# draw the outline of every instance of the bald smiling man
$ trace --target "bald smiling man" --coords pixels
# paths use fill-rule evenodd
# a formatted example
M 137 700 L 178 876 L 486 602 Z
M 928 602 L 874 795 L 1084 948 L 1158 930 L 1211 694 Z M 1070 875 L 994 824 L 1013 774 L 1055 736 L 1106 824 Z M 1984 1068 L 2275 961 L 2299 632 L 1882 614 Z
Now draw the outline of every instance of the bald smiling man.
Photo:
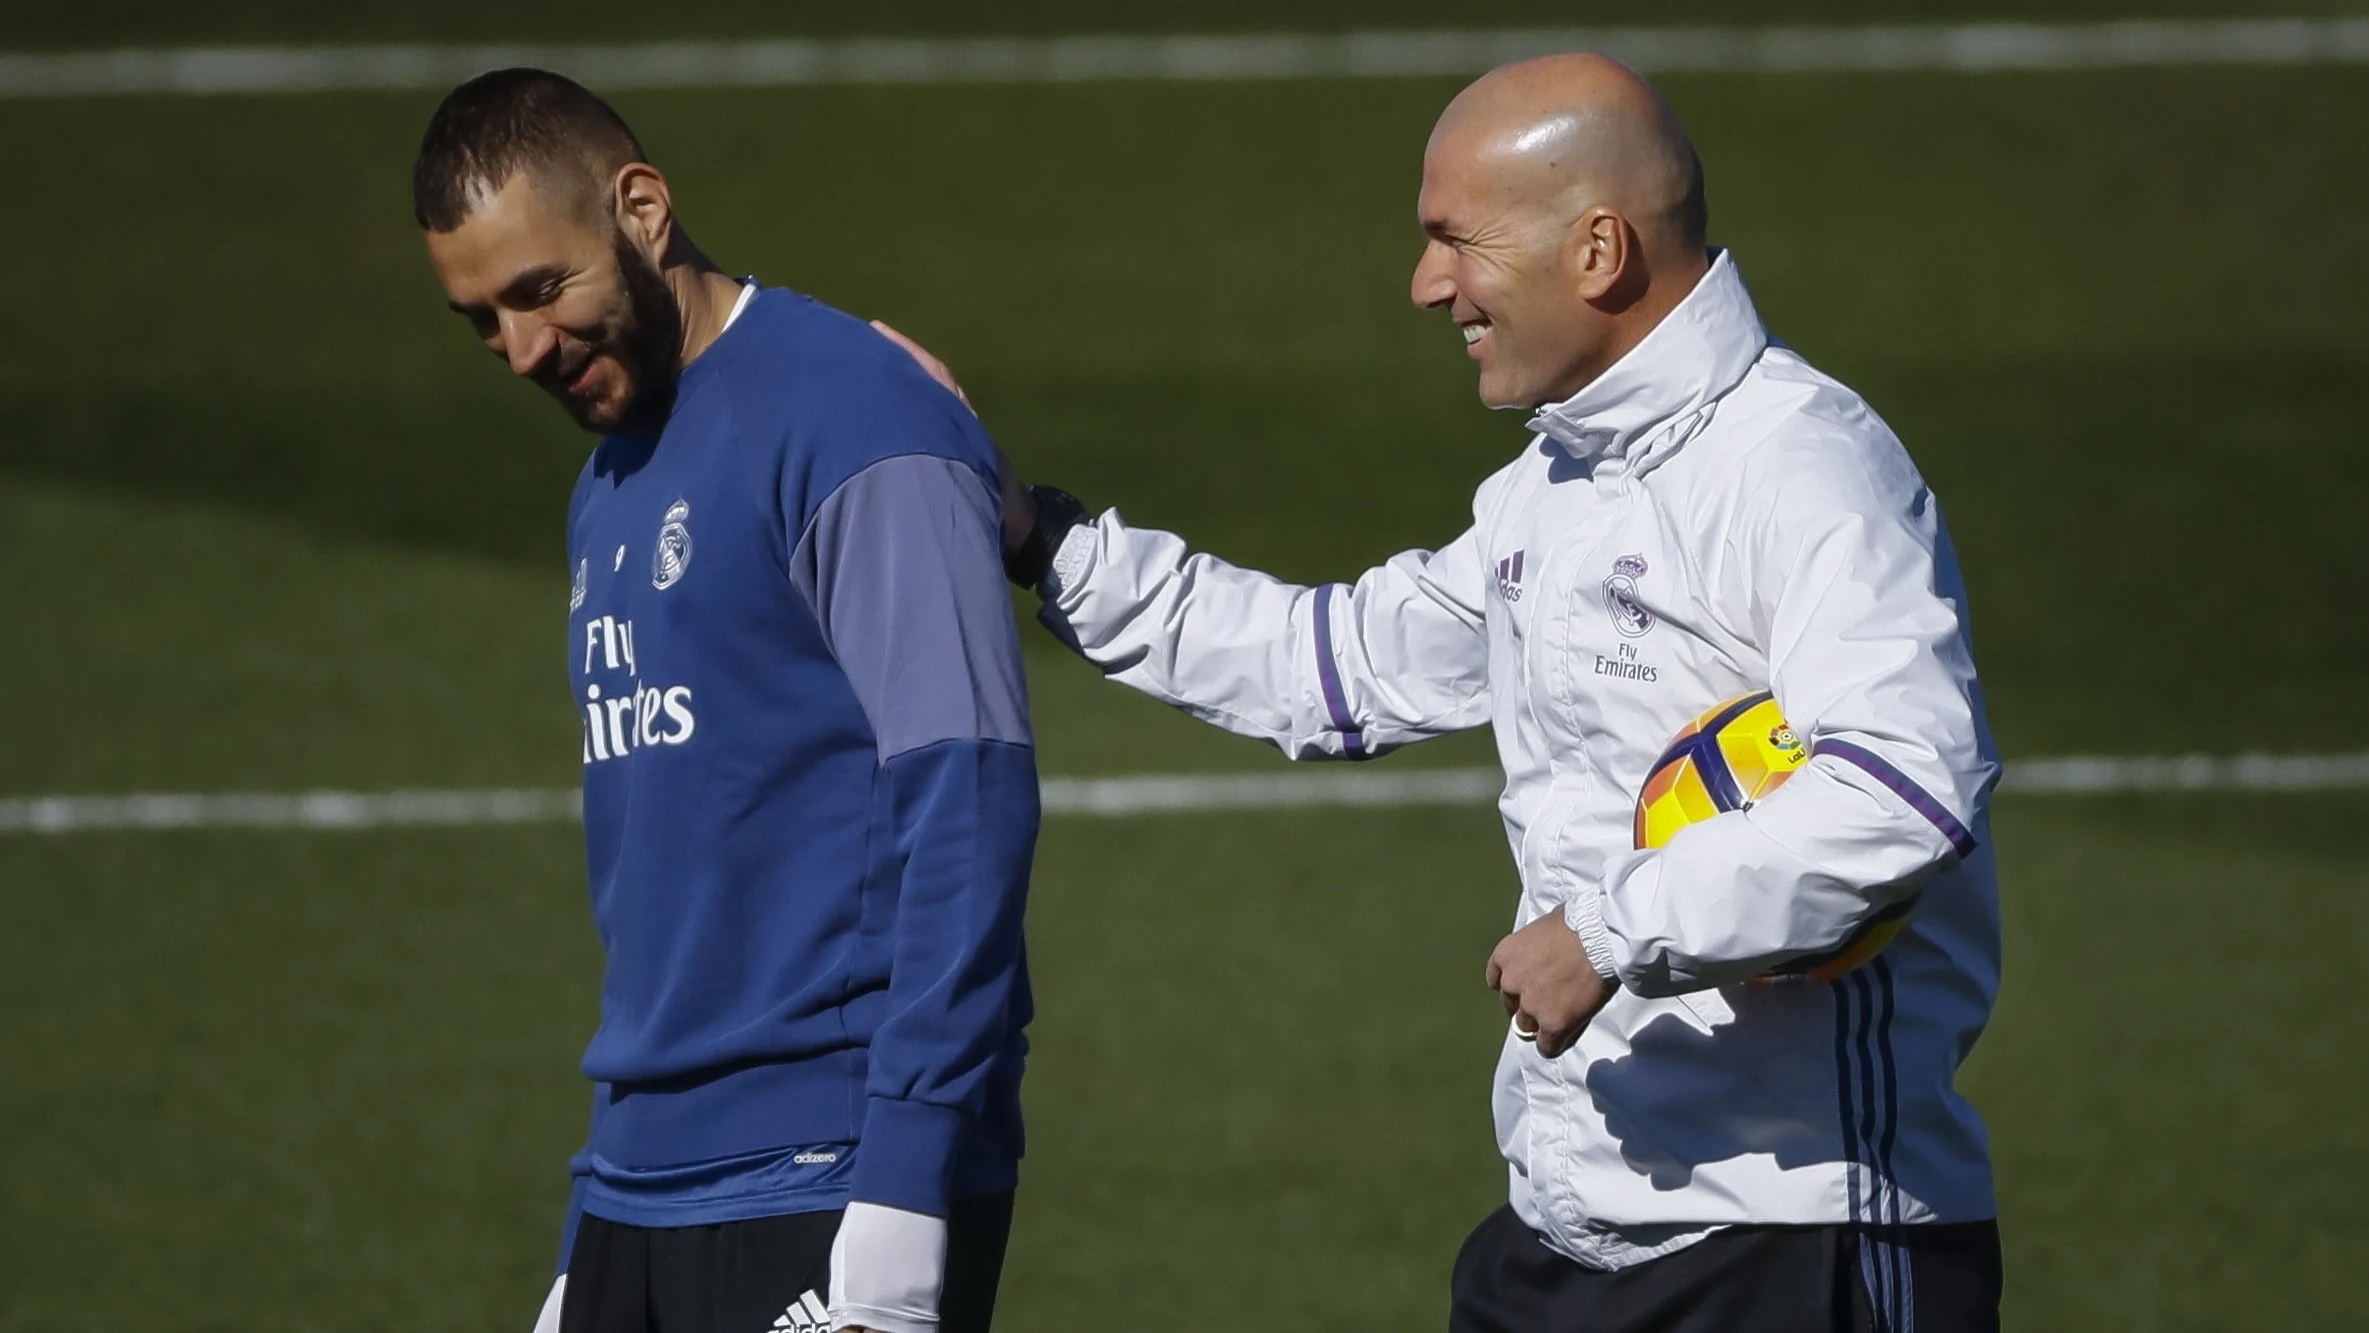
M 1500 806 L 1524 887 L 1515 923 L 1485 965 L 1508 1016 L 1493 1098 L 1511 1198 L 1471 1234 L 1453 1268 L 1451 1329 L 1464 1333 L 1722 1333 L 1996 1329 L 2001 1274 L 1985 1131 L 1953 1079 L 1986 1024 L 1999 978 L 1999 920 L 1985 808 L 1998 772 L 1971 657 L 1965 594 L 1935 501 L 1895 436 L 1859 397 L 1768 336 L 1729 253 L 1709 247 L 1702 167 L 1673 110 L 1634 72 L 1601 57 L 1574 54 L 1504 67 L 1464 90 L 1440 119 L 1424 155 L 1413 301 L 1453 319 L 1490 406 L 1528 411 L 1531 437 L 1474 495 L 1472 527 L 1436 551 L 1408 551 L 1350 583 L 1301 588 L 1231 565 L 1042 486 L 1021 502 L 1009 569 L 1043 595 L 1045 624 L 1113 679 L 1300 759 L 1365 759 L 1448 731 L 1493 726 L 1507 778 Z M 1812 757 L 1768 798 L 1689 827 L 1657 850 L 1632 846 L 1631 806 L 1666 740 L 1722 700 L 1771 690 Z M 1903 916 L 1906 927 L 1866 964 L 1833 977 L 1841 951 Z

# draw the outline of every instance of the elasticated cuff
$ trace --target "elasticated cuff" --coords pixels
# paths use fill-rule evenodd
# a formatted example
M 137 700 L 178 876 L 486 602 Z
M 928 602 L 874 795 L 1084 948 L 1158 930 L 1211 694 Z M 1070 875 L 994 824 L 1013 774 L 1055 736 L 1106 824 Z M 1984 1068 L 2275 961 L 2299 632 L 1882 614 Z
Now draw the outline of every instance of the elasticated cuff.
M 1098 520 L 1090 520 L 1071 528 L 1054 554 L 1049 573 L 1038 589 L 1040 596 L 1049 605 L 1057 604 L 1065 592 L 1079 583 L 1093 557 L 1099 539 Z
M 868 1101 L 851 1188 L 852 1198 L 942 1218 L 949 1212 L 956 1155 L 964 1127 L 964 1115 L 952 1108 L 874 1095 Z
M 1619 984 L 1617 965 L 1608 931 L 1602 918 L 1602 895 L 1600 890 L 1590 889 L 1583 891 L 1565 906 L 1565 922 L 1580 939 L 1591 965 L 1603 979 Z

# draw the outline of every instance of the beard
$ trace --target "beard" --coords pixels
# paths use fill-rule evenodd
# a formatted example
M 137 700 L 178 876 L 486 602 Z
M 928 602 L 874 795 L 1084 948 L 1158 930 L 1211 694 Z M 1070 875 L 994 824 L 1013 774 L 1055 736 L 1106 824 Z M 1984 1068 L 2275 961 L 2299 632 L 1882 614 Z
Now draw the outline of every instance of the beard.
M 631 374 L 626 418 L 645 425 L 652 416 L 662 419 L 672 402 L 682 346 L 683 323 L 680 309 L 658 266 L 628 241 L 620 230 L 614 243 L 627 297 L 627 321 L 618 338 L 618 354 Z
M 679 368 L 683 324 L 680 309 L 659 268 L 619 231 L 612 245 L 622 290 L 621 307 L 610 321 L 610 334 L 592 354 L 615 360 L 624 379 L 619 392 L 607 399 L 587 402 L 560 394 L 564 406 L 584 429 L 605 434 L 654 432 L 662 426 L 673 403 Z

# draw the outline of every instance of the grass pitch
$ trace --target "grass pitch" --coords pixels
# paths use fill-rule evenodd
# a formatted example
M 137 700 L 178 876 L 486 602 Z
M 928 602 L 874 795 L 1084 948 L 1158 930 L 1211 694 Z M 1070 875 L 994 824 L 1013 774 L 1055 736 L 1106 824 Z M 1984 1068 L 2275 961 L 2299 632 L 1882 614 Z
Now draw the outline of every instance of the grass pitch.
M 184 835 L 0 847 L 12 928 L 0 940 L 0 1000 L 11 1054 L 0 1131 L 21 1150 L 0 1203 L 0 1329 L 49 1331 L 119 1326 L 268 1331 L 524 1328 L 548 1275 L 564 1157 L 581 1131 L 583 1095 L 571 1061 L 591 1022 L 597 957 L 580 903 L 572 832 L 560 829 L 368 835 Z M 1004 1311 L 1015 1329 L 1201 1329 L 1216 1299 L 1274 1329 L 1438 1328 L 1449 1261 L 1465 1230 L 1503 1196 L 1485 1100 L 1502 1019 L 1478 978 L 1514 889 L 1486 810 L 1055 822 L 1047 832 L 1032 921 L 1042 1007 L 1029 1090 L 1032 1144 Z M 2010 983 L 1997 1021 L 1966 1073 L 1994 1131 L 2007 1229 L 2010 1328 L 2194 1330 L 2347 1326 L 2369 1316 L 2357 1269 L 2369 1156 L 2356 1129 L 2365 1080 L 2350 960 L 2369 933 L 2356 799 L 2006 803 L 1997 822 L 2009 887 Z

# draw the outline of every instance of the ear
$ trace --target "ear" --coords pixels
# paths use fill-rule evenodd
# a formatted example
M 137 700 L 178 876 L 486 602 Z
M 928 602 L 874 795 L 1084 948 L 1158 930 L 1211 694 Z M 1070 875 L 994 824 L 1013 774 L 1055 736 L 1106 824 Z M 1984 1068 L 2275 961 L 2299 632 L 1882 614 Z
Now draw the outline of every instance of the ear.
M 619 169 L 612 185 L 612 200 L 617 226 L 655 265 L 664 264 L 671 244 L 674 224 L 669 186 L 661 173 L 648 163 L 634 162 Z
M 1636 259 L 1636 237 L 1624 218 L 1609 208 L 1595 207 L 1574 222 L 1567 236 L 1567 259 L 1581 300 L 1598 302 L 1617 290 Z

